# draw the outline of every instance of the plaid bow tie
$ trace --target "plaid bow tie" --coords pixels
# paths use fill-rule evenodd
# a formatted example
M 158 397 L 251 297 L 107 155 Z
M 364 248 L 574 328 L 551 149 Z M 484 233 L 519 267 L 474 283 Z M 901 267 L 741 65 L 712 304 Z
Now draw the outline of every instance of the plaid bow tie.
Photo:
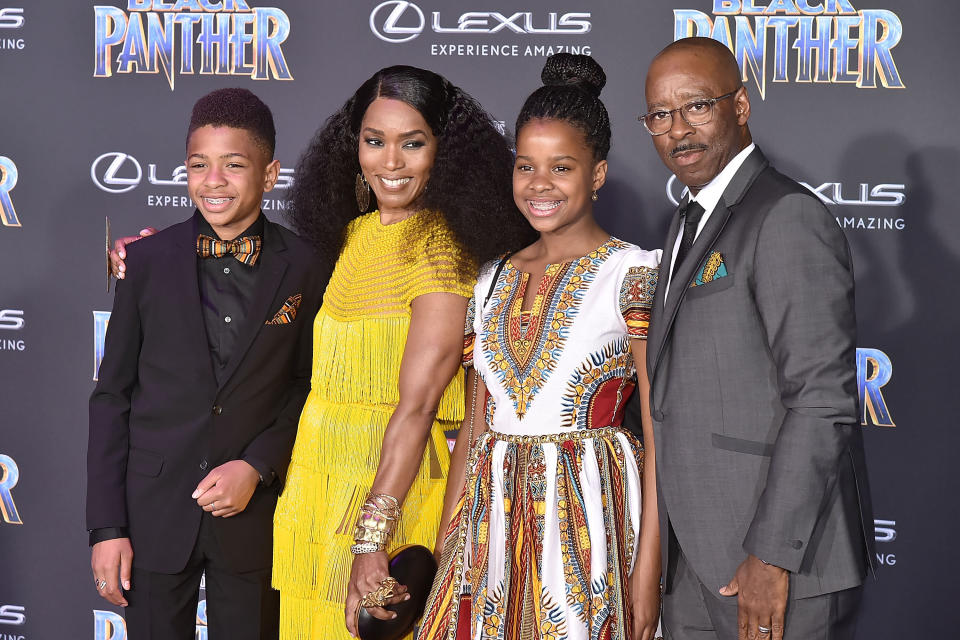
M 249 236 L 230 241 L 224 241 L 200 233 L 197 239 L 197 253 L 200 258 L 215 257 L 221 257 L 230 254 L 243 263 L 249 265 L 255 265 L 260 253 L 262 242 L 261 236 Z

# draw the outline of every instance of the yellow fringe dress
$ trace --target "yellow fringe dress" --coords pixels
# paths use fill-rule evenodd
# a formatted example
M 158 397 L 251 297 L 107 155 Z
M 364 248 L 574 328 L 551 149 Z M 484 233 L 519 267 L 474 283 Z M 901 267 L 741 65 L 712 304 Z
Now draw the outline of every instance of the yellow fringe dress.
M 418 296 L 438 291 L 471 297 L 474 273 L 440 216 L 425 211 L 397 223 L 382 225 L 377 211 L 356 218 L 347 228 L 346 240 L 314 323 L 312 389 L 303 410 L 287 479 L 275 513 L 273 584 L 281 593 L 281 638 L 285 640 L 350 638 L 344 624 L 344 606 L 353 556 L 350 552 L 356 516 L 373 482 L 385 428 L 398 402 L 399 370 L 411 317 L 411 301 Z M 390 546 L 415 543 L 433 548 L 441 513 L 449 459 L 445 430 L 457 427 L 463 416 L 463 375 L 459 372 L 443 394 L 418 475 L 404 502 L 402 518 Z

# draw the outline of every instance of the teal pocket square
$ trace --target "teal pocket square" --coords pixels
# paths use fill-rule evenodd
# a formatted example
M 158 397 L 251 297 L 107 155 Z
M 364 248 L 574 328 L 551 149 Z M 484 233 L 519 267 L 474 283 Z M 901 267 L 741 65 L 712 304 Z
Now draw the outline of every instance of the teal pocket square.
M 706 260 L 695 278 L 691 284 L 691 287 L 704 285 L 722 277 L 726 277 L 728 274 L 721 252 L 713 251 Z

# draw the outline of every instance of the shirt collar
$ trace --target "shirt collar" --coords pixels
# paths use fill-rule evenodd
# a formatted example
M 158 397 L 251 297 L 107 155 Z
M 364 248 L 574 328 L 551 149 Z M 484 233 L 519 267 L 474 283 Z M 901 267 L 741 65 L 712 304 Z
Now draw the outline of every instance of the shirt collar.
M 261 212 L 253 223 L 244 231 L 234 239 L 252 236 L 263 236 L 265 215 Z M 200 214 L 198 216 L 198 232 L 213 238 L 219 239 L 218 235 L 204 217 Z
M 687 201 L 696 201 L 708 212 L 713 211 L 727 187 L 745 160 L 756 147 L 752 142 L 742 150 L 722 169 L 720 173 L 694 196 L 691 192 Z

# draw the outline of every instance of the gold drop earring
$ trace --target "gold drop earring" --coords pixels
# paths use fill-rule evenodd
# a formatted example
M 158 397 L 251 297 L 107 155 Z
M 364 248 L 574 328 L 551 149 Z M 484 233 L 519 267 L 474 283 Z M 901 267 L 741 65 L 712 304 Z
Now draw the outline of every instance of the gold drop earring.
M 362 172 L 358 172 L 355 184 L 355 193 L 357 205 L 360 213 L 366 213 L 370 205 L 370 187 Z

